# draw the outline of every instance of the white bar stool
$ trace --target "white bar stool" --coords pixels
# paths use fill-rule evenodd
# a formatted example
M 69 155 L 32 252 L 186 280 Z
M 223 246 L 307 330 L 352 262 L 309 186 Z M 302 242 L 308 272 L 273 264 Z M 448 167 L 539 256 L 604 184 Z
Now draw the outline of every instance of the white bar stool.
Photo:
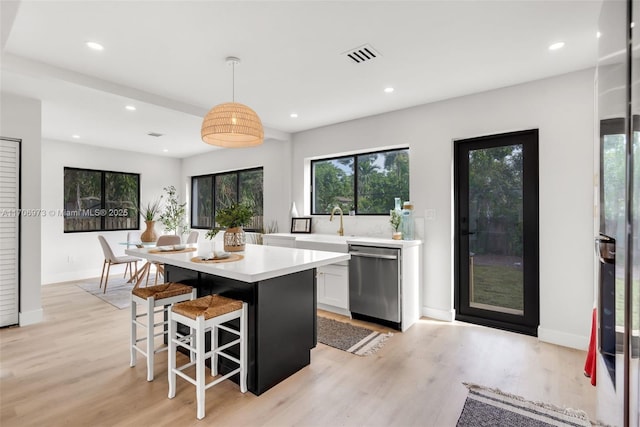
M 176 389 L 176 374 L 196 386 L 197 418 L 202 419 L 205 415 L 205 390 L 238 373 L 240 378 L 240 391 L 244 394 L 247 390 L 247 303 L 217 295 L 208 295 L 194 300 L 175 304 L 169 312 L 169 367 L 168 371 L 169 387 L 169 399 L 175 397 Z M 211 359 L 211 376 L 217 376 L 218 356 L 222 356 L 238 364 L 238 368 L 205 384 L 205 359 Z M 177 346 L 183 347 L 195 354 L 195 360 L 176 368 L 176 352 Z M 218 333 L 219 329 L 238 335 L 238 339 L 218 347 Z M 177 322 L 190 327 L 193 332 L 188 336 L 179 336 L 177 332 Z M 239 359 L 223 351 L 237 344 L 241 345 Z M 240 318 L 240 329 L 238 330 L 222 325 L 223 323 Z M 211 351 L 205 351 L 205 333 L 211 329 Z M 182 371 L 196 364 L 195 379 Z M 192 346 L 192 339 L 195 334 L 195 346 Z
M 155 337 L 164 335 L 168 332 L 164 327 L 169 321 L 163 321 L 155 324 L 155 314 L 167 311 L 172 304 L 197 298 L 197 290 L 190 286 L 178 283 L 166 283 L 161 285 L 151 286 L 144 288 L 133 288 L 131 296 L 131 331 L 130 346 L 131 356 L 130 367 L 136 366 L 137 353 L 139 352 L 147 358 L 147 381 L 152 381 L 154 377 L 154 354 L 169 349 L 164 345 L 155 349 Z M 143 338 L 137 338 L 137 326 L 145 327 L 146 333 Z M 137 314 L 137 304 L 146 305 L 146 313 Z M 147 341 L 144 349 L 136 345 L 142 341 Z M 155 333 L 155 328 L 159 326 L 164 328 L 161 332 Z M 146 317 L 146 323 L 138 321 L 139 317 Z M 156 307 L 162 307 L 160 310 L 156 310 Z

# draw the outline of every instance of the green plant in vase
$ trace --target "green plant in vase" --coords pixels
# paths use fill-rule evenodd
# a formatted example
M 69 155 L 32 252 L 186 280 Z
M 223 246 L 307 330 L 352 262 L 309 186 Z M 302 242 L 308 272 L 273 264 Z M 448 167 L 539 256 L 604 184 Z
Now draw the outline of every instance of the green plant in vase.
M 402 220 L 402 218 L 399 212 L 395 210 L 391 210 L 390 213 L 390 223 L 394 231 L 393 234 L 392 238 L 396 240 L 400 240 L 402 238 L 402 234 L 399 230 Z
M 245 247 L 246 240 L 244 231 L 241 227 L 250 223 L 254 215 L 254 211 L 250 205 L 245 203 L 232 203 L 229 207 L 220 209 L 216 214 L 215 219 L 217 224 L 226 229 L 224 236 L 224 250 L 228 252 L 243 251 Z
M 155 232 L 155 222 L 159 217 L 161 209 L 161 201 L 162 197 L 153 201 L 147 203 L 147 205 L 140 210 L 140 213 L 143 218 L 145 222 L 146 227 L 145 231 L 141 234 L 140 239 L 143 242 L 154 242 L 157 240 L 157 236 Z

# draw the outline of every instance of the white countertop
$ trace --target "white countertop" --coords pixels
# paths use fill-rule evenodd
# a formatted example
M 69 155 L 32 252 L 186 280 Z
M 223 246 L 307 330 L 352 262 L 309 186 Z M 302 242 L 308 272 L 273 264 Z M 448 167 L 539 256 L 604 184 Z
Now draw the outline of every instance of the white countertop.
M 222 263 L 201 263 L 191 262 L 192 258 L 198 256 L 198 250 L 184 253 L 149 253 L 150 248 L 130 248 L 125 250 L 125 254 L 205 273 L 242 281 L 250 283 L 281 276 L 335 263 L 350 260 L 350 254 L 311 250 L 247 244 L 245 251 L 236 253 L 243 255 L 244 259 L 238 261 Z M 193 247 L 198 245 L 187 245 Z M 203 246 L 208 244 L 203 242 Z
M 286 239 L 290 240 L 314 242 L 332 244 L 343 244 L 347 245 L 352 244 L 358 245 L 375 246 L 398 248 L 403 248 L 421 245 L 422 240 L 396 240 L 388 238 L 371 237 L 363 236 L 343 236 L 327 234 L 306 234 L 302 233 L 298 234 L 292 233 L 272 233 L 264 236 L 268 238 L 272 236 L 281 239 Z

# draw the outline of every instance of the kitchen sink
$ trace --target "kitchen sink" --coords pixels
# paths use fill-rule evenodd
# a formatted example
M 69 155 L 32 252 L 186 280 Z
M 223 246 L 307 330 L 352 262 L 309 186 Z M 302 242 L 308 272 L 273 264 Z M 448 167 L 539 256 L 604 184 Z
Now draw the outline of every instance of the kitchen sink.
M 310 234 L 303 236 L 296 236 L 296 242 L 295 244 L 296 248 L 317 250 L 334 252 L 347 253 L 348 251 L 348 247 L 347 240 L 352 237 L 347 236 L 343 236 L 323 234 Z

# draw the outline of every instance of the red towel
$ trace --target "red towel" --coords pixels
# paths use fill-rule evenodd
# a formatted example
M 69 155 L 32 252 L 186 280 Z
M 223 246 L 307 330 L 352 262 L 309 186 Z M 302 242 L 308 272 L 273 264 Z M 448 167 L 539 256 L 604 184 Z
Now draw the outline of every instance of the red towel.
M 597 310 L 595 307 L 592 314 L 592 321 L 590 341 L 586 360 L 584 370 L 585 376 L 590 377 L 591 379 L 591 383 L 594 387 L 596 384 L 596 336 L 597 326 L 596 322 Z

